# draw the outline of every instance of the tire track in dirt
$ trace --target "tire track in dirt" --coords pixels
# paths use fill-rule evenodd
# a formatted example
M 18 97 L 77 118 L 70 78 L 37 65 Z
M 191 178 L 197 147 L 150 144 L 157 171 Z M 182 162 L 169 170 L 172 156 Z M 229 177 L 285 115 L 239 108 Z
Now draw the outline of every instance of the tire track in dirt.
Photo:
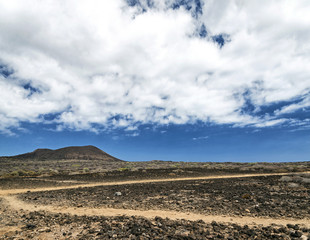
M 84 215 L 95 216 L 116 216 L 120 215 L 135 216 L 140 216 L 152 219 L 158 216 L 174 220 L 179 219 L 184 219 L 193 221 L 202 220 L 207 223 L 214 221 L 235 223 L 241 225 L 262 225 L 267 226 L 271 224 L 276 224 L 285 225 L 289 223 L 297 224 L 301 224 L 309 228 L 310 226 L 310 219 L 292 219 L 286 218 L 280 219 L 272 218 L 231 216 L 207 215 L 173 211 L 153 210 L 134 210 L 126 209 L 104 208 L 83 208 L 61 207 L 57 207 L 50 205 L 38 205 L 27 203 L 17 198 L 14 194 L 24 193 L 30 191 L 34 192 L 59 190 L 64 189 L 71 189 L 87 187 L 121 185 L 128 184 L 149 183 L 194 180 L 221 179 L 238 178 L 265 176 L 278 176 L 291 175 L 303 173 L 310 173 L 308 170 L 307 172 L 289 173 L 245 174 L 218 176 L 195 177 L 185 178 L 153 179 L 127 181 L 109 182 L 105 182 L 64 186 L 27 189 L 18 189 L 0 190 L 0 198 L 3 198 L 6 205 L 10 208 L 18 211 L 23 209 L 25 211 L 39 211 L 41 210 L 53 213 Z
M 310 219 L 291 219 L 287 218 L 279 219 L 273 218 L 251 217 L 237 217 L 213 215 L 208 215 L 189 213 L 173 211 L 153 210 L 133 210 L 125 209 L 103 208 L 83 208 L 61 207 L 55 207 L 51 205 L 36 205 L 24 202 L 24 201 L 17 199 L 17 197 L 13 195 L 9 196 L 1 196 L 4 200 L 6 205 L 10 208 L 18 211 L 22 210 L 27 211 L 46 211 L 52 213 L 56 213 L 76 215 L 83 216 L 81 215 L 94 216 L 103 216 L 110 217 L 123 215 L 130 216 L 138 216 L 153 219 L 157 216 L 159 216 L 162 218 L 168 218 L 174 220 L 180 219 L 184 219 L 192 221 L 202 220 L 207 223 L 211 223 L 213 221 L 219 222 L 234 223 L 241 225 L 250 225 L 248 226 L 259 225 L 268 226 L 272 224 L 286 225 L 290 223 L 297 224 L 301 224 L 306 227 L 310 228 Z
M 33 192 L 48 191 L 71 189 L 91 187 L 104 186 L 123 185 L 130 184 L 153 183 L 180 181 L 202 180 L 217 179 L 243 178 L 251 177 L 270 176 L 279 176 L 292 175 L 310 173 L 310 170 L 305 172 L 287 173 L 270 173 L 248 174 L 225 175 L 208 176 L 192 177 L 185 178 L 187 177 L 177 178 L 155 179 L 134 180 L 126 181 L 104 182 L 78 184 L 65 186 L 51 187 L 34 188 L 22 189 L 12 189 L 0 190 L 0 196 L 4 196 L 14 194 L 18 194 L 25 193 L 29 191 Z

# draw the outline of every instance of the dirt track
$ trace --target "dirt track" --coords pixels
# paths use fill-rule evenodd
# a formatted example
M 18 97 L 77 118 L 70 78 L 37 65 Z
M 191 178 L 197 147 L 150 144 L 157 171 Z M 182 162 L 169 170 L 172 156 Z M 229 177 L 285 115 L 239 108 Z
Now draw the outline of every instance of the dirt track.
M 14 196 L 4 196 L 5 204 L 11 208 L 18 211 L 20 210 L 35 211 L 47 211 L 52 213 L 73 214 L 81 216 L 85 215 L 92 216 L 119 216 L 123 215 L 132 216 L 139 216 L 152 219 L 157 216 L 161 216 L 163 218 L 169 218 L 173 220 L 180 219 L 184 219 L 194 221 L 202 220 L 207 223 L 211 223 L 213 221 L 222 222 L 226 222 L 235 223 L 241 225 L 258 225 L 260 224 L 266 226 L 273 224 L 286 225 L 290 223 L 294 222 L 294 224 L 301 224 L 309 228 L 310 228 L 310 220 L 308 219 L 304 220 L 292 219 L 283 218 L 285 219 L 264 218 L 250 217 L 231 217 L 227 216 L 207 215 L 189 213 L 185 213 L 173 211 L 149 210 L 148 211 L 134 210 L 124 209 L 102 208 L 76 208 L 45 206 L 41 205 L 37 205 L 26 203 L 18 199 Z
M 16 198 L 13 194 L 25 193 L 29 191 L 33 192 L 48 191 L 64 189 L 72 189 L 88 187 L 121 185 L 128 184 L 148 183 L 167 182 L 190 180 L 226 179 L 231 178 L 239 178 L 263 176 L 273 176 L 292 175 L 292 173 L 272 173 L 270 174 L 249 174 L 239 175 L 217 176 L 199 177 L 166 179 L 146 180 L 125 181 L 100 183 L 86 184 L 44 188 L 28 189 L 20 189 L 0 190 L 0 195 L 6 205 L 15 210 L 37 211 L 44 210 L 53 213 L 74 214 L 78 215 L 101 216 L 116 216 L 121 215 L 134 216 L 140 216 L 148 218 L 154 218 L 157 216 L 161 216 L 162 218 L 179 219 L 184 219 L 193 221 L 202 220 L 206 222 L 210 222 L 215 221 L 236 223 L 240 225 L 256 225 L 261 224 L 266 226 L 272 224 L 278 224 L 285 225 L 290 223 L 301 224 L 307 227 L 310 227 L 310 219 L 299 219 L 301 220 L 285 218 L 281 219 L 256 217 L 236 217 L 213 215 L 206 215 L 189 213 L 172 211 L 152 210 L 145 211 L 143 210 L 119 209 L 111 208 L 86 208 L 58 207 L 46 205 L 40 205 L 27 203 Z
M 78 184 L 65 186 L 51 187 L 38 188 L 20 189 L 12 189 L 0 190 L 0 196 L 15 194 L 25 193 L 29 191 L 33 192 L 50 191 L 65 189 L 72 189 L 89 187 L 104 186 L 122 185 L 127 184 L 151 183 L 164 182 L 187 181 L 188 180 L 201 180 L 218 179 L 241 178 L 251 177 L 266 176 L 275 176 L 296 175 L 302 173 L 310 173 L 310 171 L 305 172 L 287 173 L 273 173 L 251 174 L 240 174 L 220 176 L 212 176 L 198 177 L 180 178 L 176 178 L 154 179 L 137 180 L 129 181 L 106 182 L 91 183 L 89 184 Z

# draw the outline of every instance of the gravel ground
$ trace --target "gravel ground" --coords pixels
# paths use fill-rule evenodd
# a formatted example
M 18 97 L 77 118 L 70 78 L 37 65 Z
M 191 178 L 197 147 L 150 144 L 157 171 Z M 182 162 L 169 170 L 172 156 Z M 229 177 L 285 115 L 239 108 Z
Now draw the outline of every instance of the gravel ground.
M 92 217 L 61 214 L 51 214 L 44 212 L 31 212 L 20 217 L 21 230 L 10 231 L 0 236 L 0 239 L 142 239 L 168 239 L 172 240 L 177 239 L 255 239 L 302 239 L 309 239 L 310 235 L 310 229 L 298 225 L 276 226 L 274 225 L 266 227 L 258 226 L 252 227 L 246 226 L 240 226 L 236 224 L 226 224 L 215 222 L 207 224 L 202 221 L 172 220 L 157 217 L 151 220 L 140 217 L 128 217 L 124 216 L 114 217 Z
M 0 179 L 0 189 L 4 190 L 9 189 L 20 189 L 35 188 L 50 187 L 65 186 L 84 183 L 82 182 L 73 181 L 67 180 L 53 180 L 41 178 L 28 178 L 30 177 L 24 178 L 18 177 L 16 178 L 10 178 Z
M 208 180 L 185 181 L 175 182 L 153 183 L 111 186 L 103 186 L 91 188 L 83 188 L 52 191 L 27 193 L 19 196 L 23 200 L 38 204 L 49 204 L 62 206 L 89 207 L 105 207 L 146 210 L 151 209 L 170 210 L 217 215 L 244 216 L 255 216 L 279 218 L 286 217 L 299 219 L 310 218 L 310 183 L 295 183 L 284 181 L 278 176 L 270 176 L 268 177 L 258 177 Z M 116 196 L 115 192 L 120 192 L 122 196 Z

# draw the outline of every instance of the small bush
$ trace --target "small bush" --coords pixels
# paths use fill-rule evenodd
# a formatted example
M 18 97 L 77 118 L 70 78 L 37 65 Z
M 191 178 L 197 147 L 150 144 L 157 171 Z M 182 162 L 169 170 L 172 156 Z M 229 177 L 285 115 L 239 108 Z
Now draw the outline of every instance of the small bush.
M 20 176 L 27 176 L 28 175 L 26 171 L 24 170 L 18 170 L 19 177 Z
M 278 180 L 284 182 L 289 182 L 293 181 L 293 178 L 288 176 L 283 176 Z
M 288 187 L 293 188 L 298 188 L 299 186 L 300 185 L 296 183 L 292 183 L 292 182 L 288 184 Z
M 209 168 L 210 166 L 210 164 L 204 164 L 203 167 L 205 168 Z
M 55 175 L 59 174 L 59 171 L 56 169 L 49 169 L 50 173 L 50 174 Z
M 303 178 L 302 181 L 304 183 L 310 183 L 310 178 Z
M 79 164 L 72 164 L 72 167 L 78 168 L 82 166 Z
M 28 176 L 35 176 L 39 175 L 37 172 L 33 171 L 29 171 L 25 174 Z
M 129 168 L 125 167 L 121 168 L 120 168 L 117 170 L 121 172 L 125 171 L 129 171 Z
M 242 198 L 245 199 L 250 199 L 251 197 L 252 196 L 248 193 L 246 193 L 242 195 Z
M 9 174 L 13 177 L 18 177 L 19 175 L 19 171 L 14 171 Z

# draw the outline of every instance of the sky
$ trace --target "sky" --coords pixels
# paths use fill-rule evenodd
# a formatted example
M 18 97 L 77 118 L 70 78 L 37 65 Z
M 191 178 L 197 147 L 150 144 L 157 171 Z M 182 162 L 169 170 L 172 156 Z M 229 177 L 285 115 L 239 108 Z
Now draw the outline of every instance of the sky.
M 111 1 L 35 0 L 0 0 L 0 155 L 4 156 L 33 151 L 37 148 L 57 148 L 69 146 L 94 145 L 121 159 L 132 161 L 154 160 L 191 161 L 240 161 L 244 162 L 273 161 L 310 161 L 310 1 L 242 0 L 115 0 Z

